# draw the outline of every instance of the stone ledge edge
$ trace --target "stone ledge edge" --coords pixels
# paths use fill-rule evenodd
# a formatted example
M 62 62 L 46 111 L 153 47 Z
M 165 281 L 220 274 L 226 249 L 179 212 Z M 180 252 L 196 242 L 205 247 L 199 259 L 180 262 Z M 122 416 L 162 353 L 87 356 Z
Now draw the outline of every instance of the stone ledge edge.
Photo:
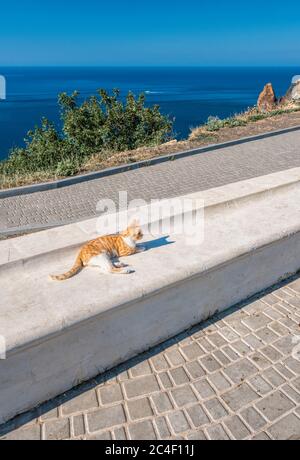
M 58 226 L 15 238 L 6 240 L 0 242 L 0 248 L 2 253 L 15 249 L 19 253 L 19 257 L 14 257 L 6 262 L 0 261 L 0 270 L 10 267 L 17 264 L 23 264 L 25 260 L 34 259 L 52 253 L 76 248 L 85 242 L 100 235 L 91 231 L 92 227 L 96 227 L 98 217 Z M 254 200 L 258 199 L 264 195 L 272 193 L 277 193 L 281 190 L 296 186 L 300 181 L 300 167 L 273 173 L 268 175 L 250 179 L 203 191 L 177 197 L 184 199 L 201 199 L 205 203 L 204 208 L 207 212 L 215 212 L 234 203 L 243 203 L 249 200 Z M 32 253 L 32 248 L 30 243 L 34 239 L 35 243 L 40 240 L 42 244 L 43 250 L 39 252 Z M 50 245 L 45 250 L 46 237 L 53 234 L 52 240 L 49 241 Z M 58 246 L 53 243 L 53 236 L 62 243 Z

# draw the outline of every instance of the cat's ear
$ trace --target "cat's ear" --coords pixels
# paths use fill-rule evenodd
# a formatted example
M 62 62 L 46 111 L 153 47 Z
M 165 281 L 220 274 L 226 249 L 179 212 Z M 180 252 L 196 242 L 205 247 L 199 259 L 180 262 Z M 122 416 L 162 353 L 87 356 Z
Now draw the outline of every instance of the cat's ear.
M 135 220 L 131 221 L 131 223 L 130 223 L 128 228 L 135 228 L 140 226 L 140 221 L 137 219 L 133 219 Z

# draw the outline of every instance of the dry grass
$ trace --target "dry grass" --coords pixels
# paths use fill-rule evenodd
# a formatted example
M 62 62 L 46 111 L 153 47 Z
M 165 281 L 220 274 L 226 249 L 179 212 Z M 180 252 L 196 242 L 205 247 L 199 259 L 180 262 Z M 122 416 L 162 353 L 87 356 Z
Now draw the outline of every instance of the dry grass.
M 190 140 L 195 140 L 199 138 L 203 138 L 211 133 L 215 133 L 224 128 L 232 128 L 246 126 L 250 123 L 254 123 L 258 122 L 262 120 L 268 119 L 291 113 L 299 112 L 300 106 L 294 103 L 289 103 L 277 108 L 272 111 L 268 112 L 260 112 L 256 107 L 250 108 L 246 111 L 228 118 L 224 119 L 220 119 L 217 117 L 210 117 L 206 124 L 202 125 L 191 130 L 191 133 L 189 137 Z

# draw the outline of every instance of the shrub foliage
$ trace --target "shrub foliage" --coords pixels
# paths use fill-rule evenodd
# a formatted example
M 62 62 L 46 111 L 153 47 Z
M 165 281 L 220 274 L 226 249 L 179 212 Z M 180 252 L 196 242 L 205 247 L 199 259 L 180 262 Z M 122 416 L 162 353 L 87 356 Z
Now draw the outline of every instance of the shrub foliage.
M 158 106 L 146 107 L 144 94 L 135 97 L 130 91 L 127 96 L 125 102 L 121 100 L 119 90 L 115 89 L 111 95 L 105 90 L 99 90 L 97 95 L 91 97 L 80 104 L 78 100 L 79 93 L 75 92 L 70 95 L 63 93 L 59 95 L 58 100 L 62 122 L 62 132 L 58 131 L 54 125 L 47 118 L 42 119 L 41 125 L 28 132 L 25 141 L 25 147 L 11 150 L 9 158 L 1 163 L 0 172 L 8 174 L 34 173 L 40 171 L 51 172 L 59 176 L 65 176 L 75 174 L 80 168 L 81 163 L 94 153 L 111 151 L 115 152 L 134 149 L 143 146 L 152 146 L 160 144 L 170 139 L 172 132 L 172 122 L 168 117 L 161 114 Z

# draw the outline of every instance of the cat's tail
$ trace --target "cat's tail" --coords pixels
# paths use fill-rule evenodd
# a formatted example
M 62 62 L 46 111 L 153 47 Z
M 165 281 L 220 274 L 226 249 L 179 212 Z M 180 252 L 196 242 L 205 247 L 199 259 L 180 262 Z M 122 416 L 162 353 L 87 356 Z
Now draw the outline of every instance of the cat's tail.
M 63 281 L 68 279 L 74 276 L 83 268 L 83 264 L 81 259 L 80 256 L 78 256 L 75 262 L 73 267 L 67 272 L 65 274 L 59 275 L 50 275 L 50 278 L 53 280 L 59 281 Z

